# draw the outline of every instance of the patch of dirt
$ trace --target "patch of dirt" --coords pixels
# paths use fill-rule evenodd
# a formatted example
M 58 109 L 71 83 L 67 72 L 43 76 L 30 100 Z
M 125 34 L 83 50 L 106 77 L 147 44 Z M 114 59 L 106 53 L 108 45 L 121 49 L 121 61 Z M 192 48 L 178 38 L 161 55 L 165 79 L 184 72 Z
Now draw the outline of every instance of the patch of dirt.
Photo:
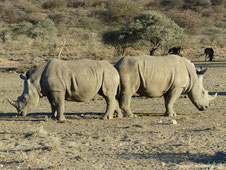
M 16 99 L 22 93 L 23 87 L 23 82 L 16 73 L 0 73 L 0 169 L 99 169 L 203 169 L 225 169 L 226 147 L 226 138 L 225 134 L 226 130 L 225 118 L 226 114 L 226 98 L 225 94 L 226 90 L 226 68 L 209 68 L 205 75 L 204 84 L 207 90 L 211 92 L 218 92 L 219 95 L 208 110 L 201 112 L 195 108 L 188 98 L 182 97 L 177 100 L 174 107 L 178 114 L 177 118 L 163 117 L 164 109 L 164 102 L 162 98 L 150 99 L 134 97 L 131 104 L 132 110 L 138 117 L 109 120 L 102 120 L 100 119 L 105 111 L 106 104 L 102 98 L 98 96 L 97 100 L 84 103 L 66 102 L 65 107 L 65 113 L 67 120 L 64 124 L 47 118 L 50 112 L 50 106 L 46 98 L 41 99 L 39 105 L 32 113 L 25 117 L 18 117 L 15 109 L 7 101 L 8 98 Z
M 0 58 L 0 67 L 5 68 L 11 67 L 15 67 L 18 66 L 19 63 L 15 61 L 10 61 L 6 59 Z

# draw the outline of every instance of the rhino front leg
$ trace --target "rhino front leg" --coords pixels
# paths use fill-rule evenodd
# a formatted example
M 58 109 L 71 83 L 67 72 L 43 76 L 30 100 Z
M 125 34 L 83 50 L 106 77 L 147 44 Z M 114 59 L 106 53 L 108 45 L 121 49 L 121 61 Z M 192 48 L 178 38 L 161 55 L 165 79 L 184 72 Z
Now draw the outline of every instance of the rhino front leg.
M 122 94 L 120 101 L 120 107 L 125 111 L 126 115 L 124 116 L 129 117 L 135 117 L 135 116 L 132 112 L 130 106 L 132 95 L 130 95 Z
M 179 97 L 181 94 L 183 89 L 181 88 L 174 88 L 174 89 L 168 92 L 164 95 L 165 103 L 166 112 L 165 113 L 166 116 L 172 116 L 170 117 L 176 116 L 176 112 L 174 111 L 173 106 L 175 102 Z
M 50 114 L 49 119 L 56 119 L 57 116 L 56 111 L 56 106 L 54 104 L 50 95 L 47 96 L 47 97 L 50 103 L 52 112 L 51 111 L 51 116 Z
M 55 111 L 53 109 L 52 112 L 57 119 L 57 120 L 62 121 L 66 120 L 64 114 L 64 95 L 65 97 L 64 93 L 60 92 L 52 92 L 51 96 L 54 107 L 55 105 L 54 109 L 57 111 L 57 115 L 56 116 Z M 53 112 L 54 111 L 54 114 Z

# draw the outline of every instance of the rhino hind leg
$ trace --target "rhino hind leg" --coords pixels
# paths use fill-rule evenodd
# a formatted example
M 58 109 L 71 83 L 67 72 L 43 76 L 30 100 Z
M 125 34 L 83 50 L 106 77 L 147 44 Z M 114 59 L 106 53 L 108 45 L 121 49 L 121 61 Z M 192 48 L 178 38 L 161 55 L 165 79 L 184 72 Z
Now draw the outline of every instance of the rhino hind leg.
M 103 119 L 113 119 L 113 115 L 115 110 L 116 110 L 116 100 L 114 96 L 110 97 L 105 97 L 105 98 L 107 105 L 106 113 L 105 114 L 102 118 Z
M 120 102 L 120 106 L 126 114 L 125 116 L 128 117 L 135 117 L 135 116 L 132 112 L 130 106 L 132 95 L 127 95 L 123 94 L 121 97 Z
M 167 92 L 164 96 L 165 101 L 165 105 L 166 111 L 164 115 L 167 116 L 173 117 L 176 116 L 176 112 L 174 111 L 173 106 L 175 102 L 179 97 L 181 94 L 183 90 L 182 88 L 175 88 Z
M 116 117 L 121 118 L 123 118 L 123 115 L 119 106 L 119 104 L 117 100 L 116 101 Z

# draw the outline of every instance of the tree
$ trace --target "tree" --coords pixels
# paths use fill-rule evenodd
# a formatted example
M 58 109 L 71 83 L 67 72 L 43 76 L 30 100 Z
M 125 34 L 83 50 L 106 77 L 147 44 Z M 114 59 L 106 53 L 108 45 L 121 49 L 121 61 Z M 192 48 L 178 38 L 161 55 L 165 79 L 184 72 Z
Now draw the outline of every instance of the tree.
M 182 28 L 179 27 L 176 23 L 165 16 L 152 11 L 147 11 L 136 17 L 125 25 L 118 31 L 112 32 L 111 36 L 107 37 L 108 33 L 104 33 L 104 39 L 105 43 L 112 44 L 110 45 L 115 44 L 112 46 L 119 46 L 122 48 L 120 49 L 125 49 L 129 47 L 133 47 L 147 49 L 159 47 L 165 52 L 170 48 L 173 46 L 176 46 L 181 45 L 185 37 L 185 35 Z

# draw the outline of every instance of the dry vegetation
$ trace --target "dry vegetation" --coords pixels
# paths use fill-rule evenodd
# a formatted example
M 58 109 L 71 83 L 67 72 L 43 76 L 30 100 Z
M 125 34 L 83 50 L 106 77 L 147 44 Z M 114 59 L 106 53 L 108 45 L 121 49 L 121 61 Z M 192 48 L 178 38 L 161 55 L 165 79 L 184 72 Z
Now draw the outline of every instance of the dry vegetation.
M 43 1 L 37 0 L 20 0 L 16 1 L 10 0 L 2 0 L 0 4 L 0 57 L 11 60 L 18 60 L 24 65 L 29 64 L 33 65 L 41 62 L 44 60 L 53 58 L 58 55 L 59 51 L 65 40 L 67 41 L 66 45 L 62 53 L 62 58 L 68 59 L 73 58 L 82 58 L 103 59 L 114 62 L 117 58 L 115 49 L 111 46 L 104 44 L 102 40 L 102 36 L 105 31 L 118 29 L 137 15 L 144 10 L 155 10 L 164 14 L 175 21 L 180 26 L 184 29 L 187 36 L 187 40 L 183 44 L 185 48 L 184 52 L 184 56 L 191 59 L 199 57 L 203 54 L 203 48 L 211 46 L 216 50 L 216 56 L 221 59 L 225 54 L 225 37 L 221 34 L 215 34 L 211 37 L 211 32 L 204 34 L 205 31 L 212 28 L 226 29 L 225 22 L 226 5 L 224 0 L 194 0 L 196 1 L 185 0 L 178 2 L 171 0 L 143 0 L 138 2 L 133 0 L 119 0 L 115 1 L 105 0 L 48 0 Z M 137 49 L 129 48 L 127 55 L 133 55 L 145 53 L 150 53 L 146 50 L 141 51 Z M 159 51 L 158 55 L 162 53 Z
M 139 117 L 135 119 L 116 119 L 107 121 L 99 120 L 105 110 L 105 104 L 103 98 L 97 98 L 97 100 L 84 103 L 78 103 L 66 102 L 66 123 L 61 123 L 47 119 L 50 109 L 47 99 L 41 99 L 39 106 L 35 111 L 26 117 L 17 117 L 16 111 L 7 102 L 7 98 L 14 98 L 20 95 L 23 89 L 23 84 L 16 72 L 0 72 L 0 169 L 117 169 L 225 169 L 225 134 L 226 130 L 225 123 L 226 106 L 225 102 L 226 72 L 225 68 L 211 68 L 206 72 L 205 81 L 205 87 L 210 91 L 219 92 L 219 95 L 208 111 L 200 113 L 187 98 L 180 98 L 175 105 L 175 109 L 180 114 L 175 118 L 163 117 L 164 103 L 162 98 L 158 99 L 132 98 L 132 109 Z M 144 10 L 155 10 L 174 20 L 177 24 L 183 28 L 187 36 L 184 46 L 183 56 L 197 62 L 197 60 L 204 60 L 204 47 L 214 47 L 217 66 L 225 64 L 226 42 L 225 36 L 226 24 L 226 0 L 220 0 L 127 0 L 4 0 L 0 0 L 0 67 L 17 67 L 17 70 L 22 72 L 43 61 L 57 57 L 66 39 L 66 44 L 60 57 L 64 59 L 89 58 L 98 60 L 104 59 L 113 63 L 119 58 L 114 48 L 103 43 L 102 36 L 105 31 L 118 29 L 134 17 Z M 147 50 L 129 48 L 126 55 L 149 54 Z M 161 55 L 161 51 L 157 51 L 157 55 Z

